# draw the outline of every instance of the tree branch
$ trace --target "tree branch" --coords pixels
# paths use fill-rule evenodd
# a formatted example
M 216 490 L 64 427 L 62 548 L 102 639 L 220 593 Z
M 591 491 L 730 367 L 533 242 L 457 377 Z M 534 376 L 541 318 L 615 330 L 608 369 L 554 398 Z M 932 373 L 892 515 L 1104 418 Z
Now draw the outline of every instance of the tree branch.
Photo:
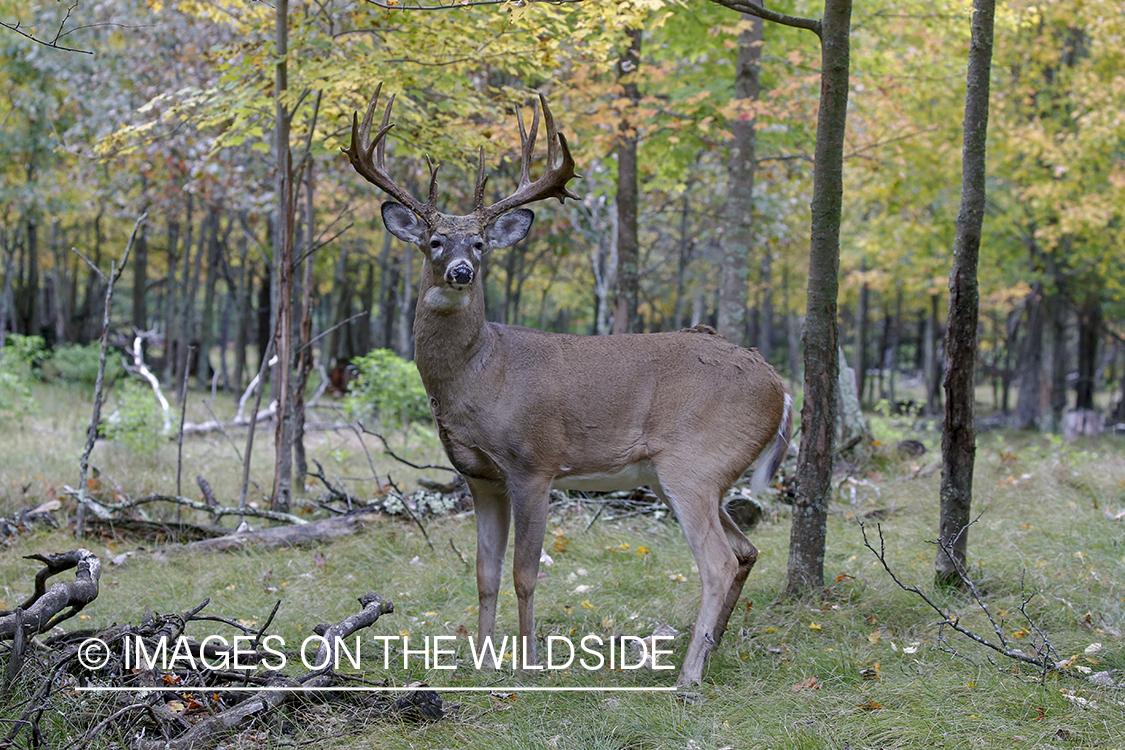
M 811 31 L 819 37 L 822 25 L 820 20 L 788 15 L 770 10 L 746 0 L 711 0 L 724 7 L 769 21 L 796 28 L 803 28 Z

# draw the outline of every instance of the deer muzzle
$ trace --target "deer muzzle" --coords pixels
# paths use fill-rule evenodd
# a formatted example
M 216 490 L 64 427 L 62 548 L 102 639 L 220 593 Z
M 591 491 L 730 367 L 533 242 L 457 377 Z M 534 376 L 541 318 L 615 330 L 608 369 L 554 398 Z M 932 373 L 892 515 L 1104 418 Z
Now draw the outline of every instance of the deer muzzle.
M 445 278 L 447 283 L 458 286 L 465 286 L 471 283 L 474 277 L 474 272 L 472 266 L 467 262 L 460 262 L 452 265 L 445 271 Z

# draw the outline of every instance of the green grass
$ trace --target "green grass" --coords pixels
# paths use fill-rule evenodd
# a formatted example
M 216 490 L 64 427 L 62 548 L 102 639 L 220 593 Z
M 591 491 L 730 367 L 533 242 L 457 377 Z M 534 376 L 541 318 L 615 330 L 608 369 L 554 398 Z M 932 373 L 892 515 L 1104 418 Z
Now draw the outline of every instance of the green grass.
M 461 710 L 432 725 L 367 725 L 344 708 L 311 703 L 292 716 L 299 740 L 329 733 L 319 746 L 409 748 L 646 748 L 1125 748 L 1125 694 L 1064 676 L 1043 679 L 950 633 L 957 657 L 939 650 L 934 612 L 894 585 L 862 543 L 859 521 L 881 522 L 889 561 L 903 581 L 931 590 L 940 472 L 936 434 L 920 436 L 930 451 L 920 458 L 901 460 L 886 435 L 904 426 L 876 421 L 876 436 L 885 440 L 855 496 L 843 491 L 832 504 L 825 569 L 832 593 L 806 602 L 783 598 L 789 527 L 787 508 L 750 534 L 762 551 L 721 648 L 711 657 L 697 706 L 665 694 L 519 693 L 515 698 L 468 693 L 445 696 Z M 1038 592 L 1027 608 L 1062 657 L 1095 671 L 1125 669 L 1125 524 L 1105 515 L 1125 508 L 1125 443 L 1110 437 L 1067 443 L 1037 434 L 993 432 L 980 436 L 973 508 L 983 514 L 969 537 L 972 572 L 1013 643 L 1019 645 L 1021 589 Z M 376 523 L 363 534 L 312 550 L 249 551 L 220 555 L 135 555 L 122 566 L 105 566 L 100 597 L 68 629 L 138 621 L 146 611 L 181 612 L 210 597 L 209 613 L 261 624 L 277 600 L 283 602 L 272 630 L 296 645 L 319 623 L 339 620 L 356 609 L 355 598 L 372 589 L 395 602 L 396 612 L 375 623 L 374 635 L 451 635 L 476 631 L 476 581 L 449 543 L 472 555 L 476 536 L 471 517 L 430 520 L 431 551 L 415 526 L 394 518 Z M 676 627 L 675 659 L 682 659 L 700 595 L 693 561 L 676 523 L 644 517 L 590 524 L 592 510 L 574 505 L 554 511 L 545 545 L 555 561 L 535 591 L 538 634 L 647 634 L 660 622 Z M 7 431 L 0 503 L 6 511 L 44 499 L 52 488 L 74 483 L 85 418 L 74 405 L 79 396 L 55 396 L 19 429 Z M 672 685 L 675 674 L 571 670 L 567 673 L 482 675 L 464 666 L 452 673 L 380 668 L 368 677 L 462 685 Z M 128 456 L 111 444 L 99 444 L 94 462 L 131 494 L 169 489 L 175 480 L 175 446 L 162 446 L 155 457 Z M 76 543 L 66 530 L 22 535 L 0 554 L 0 608 L 12 606 L 29 593 L 37 566 L 21 559 L 25 553 L 69 550 Z M 238 463 L 221 435 L 186 442 L 184 478 L 204 473 L 225 499 L 237 491 Z M 356 438 L 348 433 L 317 434 L 310 449 L 335 476 L 361 476 L 370 473 Z M 978 607 L 958 595 L 934 593 L 980 635 L 992 635 Z M 517 632 L 515 599 L 508 576 L 502 589 L 498 633 Z M 107 560 L 135 544 L 88 538 L 82 542 Z M 417 476 L 380 457 L 379 468 L 407 487 Z M 267 438 L 254 465 L 264 487 L 272 467 Z M 440 461 L 435 445 L 424 442 L 411 455 Z M 374 483 L 355 482 L 357 492 L 373 492 Z M 1085 648 L 1096 641 L 1103 649 L 1087 656 Z M 815 677 L 817 688 L 793 689 Z M 206 632 L 201 622 L 188 631 L 198 636 Z

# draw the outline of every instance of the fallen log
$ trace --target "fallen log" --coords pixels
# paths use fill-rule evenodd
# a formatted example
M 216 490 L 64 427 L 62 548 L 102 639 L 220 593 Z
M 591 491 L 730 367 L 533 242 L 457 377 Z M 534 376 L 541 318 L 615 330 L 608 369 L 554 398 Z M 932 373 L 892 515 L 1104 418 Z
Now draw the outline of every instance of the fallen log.
M 209 539 L 204 539 L 180 545 L 167 545 L 157 548 L 155 552 L 178 552 L 182 551 L 225 552 L 258 546 L 273 548 L 305 546 L 324 542 L 358 533 L 369 523 L 377 518 L 378 511 L 364 509 L 354 513 L 305 523 L 301 525 L 268 528 L 235 533 Z

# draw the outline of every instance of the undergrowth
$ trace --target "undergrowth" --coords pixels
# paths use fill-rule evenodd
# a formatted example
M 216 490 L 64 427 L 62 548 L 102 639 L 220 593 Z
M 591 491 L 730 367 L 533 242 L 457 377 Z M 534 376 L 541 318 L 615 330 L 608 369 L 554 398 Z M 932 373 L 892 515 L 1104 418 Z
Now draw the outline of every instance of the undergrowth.
M 809 600 L 784 599 L 789 523 L 785 506 L 749 534 L 762 552 L 722 645 L 711 658 L 697 704 L 666 693 L 508 693 L 504 685 L 670 687 L 675 673 L 588 671 L 544 674 L 479 673 L 463 664 L 454 672 L 365 665 L 367 679 L 468 686 L 496 685 L 496 693 L 443 694 L 458 710 L 432 725 L 355 725 L 342 707 L 307 705 L 286 739 L 324 747 L 389 748 L 557 748 L 565 750 L 648 748 L 1123 748 L 1125 691 L 1093 685 L 1082 674 L 1108 671 L 1118 683 L 1125 679 L 1125 554 L 1123 521 L 1111 519 L 1125 507 L 1125 447 L 1112 437 L 1065 443 L 1049 436 L 991 431 L 979 439 L 974 510 L 983 514 L 968 538 L 971 573 L 1013 643 L 1024 642 L 1018 610 L 1023 590 L 1038 592 L 1027 608 L 1063 659 L 1074 658 L 1068 674 L 1044 678 L 952 634 L 943 648 L 932 610 L 893 583 L 862 543 L 859 524 L 882 525 L 889 561 L 903 580 L 931 591 L 941 461 L 932 435 L 921 438 L 930 450 L 922 456 L 900 457 L 890 442 L 876 449 L 874 467 L 843 484 L 830 512 L 825 570 L 829 590 Z M 244 551 L 221 555 L 137 554 L 104 570 L 100 596 L 67 629 L 140 621 L 146 611 L 181 612 L 210 597 L 209 613 L 260 625 L 279 599 L 282 605 L 270 630 L 297 644 L 319 623 L 336 621 L 356 610 L 355 598 L 372 589 L 395 602 L 395 613 L 377 621 L 372 635 L 457 636 L 461 645 L 476 628 L 476 577 L 456 550 L 472 558 L 476 538 L 471 516 L 428 520 L 432 550 L 408 521 L 386 518 L 359 535 L 313 549 Z M 692 557 L 675 522 L 642 516 L 619 520 L 604 515 L 590 526 L 596 508 L 570 504 L 553 510 L 544 547 L 554 563 L 545 567 L 535 595 L 538 635 L 646 635 L 662 624 L 677 629 L 674 661 L 683 657 L 700 590 Z M 60 407 L 8 434 L 1 501 L 8 511 L 45 498 L 73 475 L 83 421 Z M 0 609 L 13 606 L 30 592 L 36 568 L 21 555 L 69 549 L 76 544 L 66 529 L 19 536 L 0 555 Z M 94 464 L 132 493 L 169 488 L 175 476 L 174 450 L 162 445 L 153 456 L 134 456 L 100 443 Z M 204 472 L 221 496 L 230 497 L 237 484 L 238 464 L 224 438 L 215 435 L 185 442 L 185 477 Z M 351 433 L 316 434 L 309 452 L 342 479 L 369 474 L 362 448 Z M 987 634 L 989 625 L 975 604 L 957 594 L 933 592 L 967 626 Z M 501 594 L 498 634 L 517 632 L 515 595 L 507 571 Z M 106 561 L 137 546 L 125 540 L 84 539 Z M 443 460 L 432 443 L 394 446 L 426 462 Z M 417 475 L 380 456 L 380 471 L 390 471 L 407 490 Z M 254 458 L 263 482 L 273 466 L 266 454 Z M 353 483 L 361 495 L 378 490 L 375 481 Z

